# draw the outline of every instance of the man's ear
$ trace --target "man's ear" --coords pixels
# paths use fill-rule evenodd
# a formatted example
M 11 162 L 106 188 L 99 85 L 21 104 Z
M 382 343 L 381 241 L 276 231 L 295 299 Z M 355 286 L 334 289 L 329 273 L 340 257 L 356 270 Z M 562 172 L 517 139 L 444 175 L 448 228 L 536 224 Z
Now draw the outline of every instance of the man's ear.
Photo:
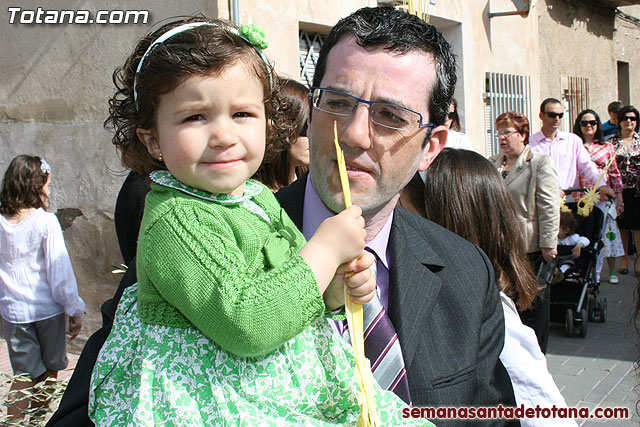
M 448 128 L 444 125 L 440 125 L 432 129 L 431 137 L 426 146 L 423 153 L 423 157 L 418 167 L 418 171 L 425 171 L 441 151 L 445 148 L 448 135 Z
M 539 115 L 539 119 L 542 120 L 543 120 L 544 113 L 542 112 L 540 112 Z
M 136 128 L 136 133 L 138 138 L 146 148 L 150 155 L 158 160 L 161 155 L 161 151 L 157 137 L 155 136 L 155 132 L 151 129 Z
M 308 116 L 306 121 L 307 131 L 307 136 L 309 139 L 310 142 L 311 140 L 310 134 L 311 132 L 311 127 L 312 115 L 313 107 L 310 111 L 309 116 Z

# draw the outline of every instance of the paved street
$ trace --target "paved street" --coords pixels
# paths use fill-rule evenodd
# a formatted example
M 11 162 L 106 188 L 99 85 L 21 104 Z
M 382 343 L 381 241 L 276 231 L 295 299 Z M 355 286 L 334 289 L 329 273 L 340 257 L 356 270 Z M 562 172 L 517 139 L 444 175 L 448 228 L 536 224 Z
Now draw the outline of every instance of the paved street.
M 640 380 L 633 367 L 634 360 L 638 357 L 640 338 L 630 322 L 637 280 L 632 270 L 628 275 L 618 275 L 620 283 L 616 285 L 609 284 L 606 278 L 607 268 L 605 264 L 602 275 L 601 294 L 608 300 L 608 315 L 605 323 L 593 322 L 588 323 L 587 337 L 583 338 L 576 336 L 569 338 L 564 335 L 564 324 L 552 323 L 547 357 L 549 370 L 570 407 L 626 407 L 631 409 L 632 418 L 627 420 L 614 419 L 604 420 L 578 420 L 579 425 L 593 427 L 606 425 L 623 427 L 640 425 L 640 418 L 634 409 L 639 397 L 640 388 L 634 389 Z

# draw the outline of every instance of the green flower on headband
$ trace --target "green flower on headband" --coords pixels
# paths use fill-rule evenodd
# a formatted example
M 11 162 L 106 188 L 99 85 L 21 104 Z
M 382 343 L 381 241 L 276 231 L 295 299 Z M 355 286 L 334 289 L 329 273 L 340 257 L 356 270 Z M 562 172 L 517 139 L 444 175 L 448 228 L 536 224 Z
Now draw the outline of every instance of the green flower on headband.
M 266 49 L 269 45 L 264 32 L 258 25 L 254 24 L 242 24 L 239 31 L 240 35 L 251 44 L 256 47 L 260 48 L 262 50 Z

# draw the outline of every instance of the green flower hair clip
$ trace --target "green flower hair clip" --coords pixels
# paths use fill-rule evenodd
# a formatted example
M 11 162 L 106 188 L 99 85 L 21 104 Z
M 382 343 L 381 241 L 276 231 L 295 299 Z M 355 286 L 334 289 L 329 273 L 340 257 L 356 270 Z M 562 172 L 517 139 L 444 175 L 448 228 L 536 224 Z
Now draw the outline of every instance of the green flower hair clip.
M 269 44 L 267 40 L 264 31 L 258 25 L 254 24 L 242 24 L 239 31 L 240 35 L 251 44 L 256 47 L 262 50 L 266 49 Z

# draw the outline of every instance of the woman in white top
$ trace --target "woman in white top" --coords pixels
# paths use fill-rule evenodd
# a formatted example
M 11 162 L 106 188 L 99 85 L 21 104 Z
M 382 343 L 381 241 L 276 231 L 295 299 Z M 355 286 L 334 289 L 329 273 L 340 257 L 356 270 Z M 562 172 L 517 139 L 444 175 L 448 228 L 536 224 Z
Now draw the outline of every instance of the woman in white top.
M 517 404 L 533 408 L 537 405 L 543 408 L 560 407 L 566 408 L 565 402 L 547 369 L 545 357 L 542 353 L 533 330 L 522 324 L 517 311 L 529 308 L 537 294 L 537 284 L 531 265 L 525 255 L 523 240 L 513 208 L 511 198 L 500 175 L 490 162 L 477 153 L 465 150 L 454 150 L 446 148 L 433 162 L 428 169 L 424 190 L 426 217 L 478 245 L 487 255 L 495 269 L 495 281 L 500 291 L 505 319 L 505 342 L 500 358 L 511 379 Z M 577 426 L 573 419 L 531 419 L 525 418 L 520 420 L 522 426 Z
M 0 308 L 3 328 L 14 375 L 28 374 L 31 381 L 15 381 L 10 388 L 20 399 L 8 408 L 9 418 L 22 419 L 30 401 L 20 390 L 31 389 L 38 383 L 51 378 L 55 381 L 58 371 L 67 367 L 65 343 L 65 313 L 69 315 L 69 334 L 72 338 L 78 335 L 82 325 L 81 316 L 85 309 L 84 301 L 78 296 L 77 284 L 65 245 L 61 228 L 55 215 L 44 211 L 49 195 L 50 167 L 41 157 L 21 155 L 12 160 L 5 174 L 0 193 Z M 32 401 L 31 407 L 46 407 L 49 403 Z
M 446 147 L 450 148 L 472 150 L 472 145 L 468 136 L 461 132 L 461 126 L 459 116 L 457 110 L 457 101 L 455 98 L 450 106 L 448 115 L 445 121 L 445 125 L 449 128 L 447 139 Z

